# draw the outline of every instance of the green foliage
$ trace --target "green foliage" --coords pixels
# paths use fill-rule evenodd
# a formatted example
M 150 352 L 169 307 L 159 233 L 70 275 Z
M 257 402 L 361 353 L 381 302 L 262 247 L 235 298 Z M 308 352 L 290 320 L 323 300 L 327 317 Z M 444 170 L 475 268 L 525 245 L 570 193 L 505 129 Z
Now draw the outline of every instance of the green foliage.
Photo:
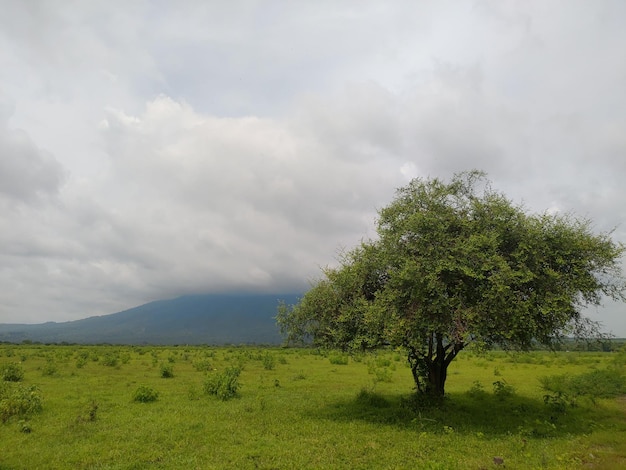
M 581 306 L 599 304 L 604 296 L 624 301 L 625 282 L 622 277 L 620 260 L 625 248 L 611 240 L 609 234 L 592 234 L 590 221 L 577 219 L 569 215 L 529 214 L 492 189 L 482 172 L 473 171 L 456 175 L 450 182 L 417 179 L 398 191 L 394 201 L 380 211 L 377 229 L 379 239 L 362 242 L 360 246 L 344 254 L 339 267 L 325 269 L 322 277 L 295 306 L 279 305 L 277 321 L 288 342 L 311 342 L 316 346 L 344 349 L 363 350 L 384 346 L 403 348 L 407 353 L 416 387 L 421 392 L 443 396 L 448 366 L 461 350 L 474 341 L 487 348 L 495 344 L 528 350 L 536 341 L 551 346 L 558 343 L 565 334 L 587 337 L 597 334 L 597 325 L 583 316 Z
M 13 417 L 18 417 L 22 418 L 41 411 L 42 409 L 42 401 L 39 389 L 35 386 L 27 386 L 20 384 L 0 384 L 0 421 L 6 422 Z
M 185 347 L 140 347 L 106 346 L 0 345 L 0 367 L 7 347 L 14 349 L 14 360 L 24 355 L 29 359 L 22 365 L 27 383 L 0 382 L 2 387 L 24 386 L 35 380 L 44 400 L 42 413 L 11 417 L 0 425 L 0 468 L 331 468 L 426 468 L 465 469 L 494 468 L 493 456 L 503 456 L 506 468 L 558 470 L 574 468 L 621 468 L 626 450 L 625 403 L 621 397 L 598 399 L 595 404 L 581 397 L 575 408 L 565 402 L 566 414 L 544 404 L 537 377 L 556 373 L 572 377 L 597 370 L 616 369 L 615 354 L 599 353 L 532 352 L 533 362 L 510 362 L 510 354 L 495 350 L 481 356 L 463 354 L 450 367 L 446 398 L 434 402 L 413 392 L 414 384 L 409 374 L 393 373 L 390 381 L 372 382 L 371 370 L 404 370 L 406 361 L 396 362 L 396 348 L 350 354 L 347 366 L 330 365 L 328 350 L 235 346 L 227 348 Z M 216 375 L 249 356 L 239 379 L 243 386 L 237 399 L 224 402 L 204 394 L 203 385 L 208 374 L 195 371 L 194 362 L 209 356 Z M 121 358 L 127 351 L 131 360 L 122 368 L 89 366 L 74 368 L 79 351 L 87 351 L 89 359 L 111 352 Z M 160 393 L 158 401 L 141 405 L 131 400 L 134 390 L 142 384 Z M 504 401 L 493 393 L 492 382 L 504 378 L 516 392 Z M 174 355 L 176 379 L 166 380 L 159 378 L 159 366 Z M 266 353 L 287 359 L 287 365 L 268 371 L 261 360 Z M 55 377 L 40 375 L 49 357 L 53 359 L 63 373 Z M 482 383 L 477 394 L 471 393 L 473 382 Z M 152 366 L 152 350 L 159 359 L 156 366 Z M 189 360 L 183 360 L 182 349 L 188 350 Z M 495 367 L 502 374 L 494 378 Z
M 24 370 L 21 364 L 13 362 L 5 365 L 0 368 L 0 375 L 3 381 L 12 382 L 18 382 L 22 380 L 24 376 Z
M 58 368 L 55 362 L 50 358 L 49 357 L 42 369 L 42 375 L 45 376 L 54 376 L 58 374 Z
M 158 399 L 159 393 L 152 388 L 146 385 L 140 385 L 134 392 L 132 398 L 133 401 L 143 403 L 147 403 L 156 401 Z
M 118 364 L 118 356 L 116 353 L 112 352 L 107 352 L 102 358 L 100 361 L 101 364 L 108 367 L 116 367 Z
M 264 369 L 267 370 L 273 370 L 275 367 L 276 361 L 274 356 L 268 352 L 266 352 L 262 357 L 262 361 Z
M 347 355 L 335 354 L 331 354 L 329 357 L 329 361 L 331 364 L 338 365 L 347 365 L 349 362 L 349 358 Z
M 393 379 L 392 372 L 391 362 L 388 358 L 377 357 L 372 360 L 368 362 L 368 373 L 375 376 L 374 381 L 375 383 L 380 382 L 391 383 Z
M 508 398 L 512 396 L 515 392 L 515 388 L 511 385 L 507 383 L 504 379 L 493 382 L 493 389 L 494 395 L 498 398 L 503 400 Z
M 357 395 L 356 400 L 357 403 L 370 407 L 381 408 L 389 407 L 391 405 L 387 399 L 380 394 L 366 388 L 362 388 Z
M 19 429 L 21 433 L 23 433 L 28 434 L 32 432 L 32 428 L 29 422 L 25 420 L 20 420 L 18 423 Z
M 205 372 L 213 370 L 212 362 L 207 358 L 202 358 L 193 362 L 193 365 L 196 371 Z
M 76 423 L 83 423 L 92 422 L 96 421 L 97 417 L 97 412 L 99 408 L 99 403 L 94 400 L 90 400 L 83 408 L 81 413 L 76 417 Z
M 174 377 L 173 366 L 169 364 L 162 363 L 160 367 L 160 374 L 161 378 L 172 378 Z
M 223 372 L 219 373 L 216 372 L 208 375 L 204 384 L 204 389 L 205 393 L 215 396 L 223 401 L 236 397 L 240 387 L 239 376 L 241 372 L 241 368 L 237 367 L 228 367 Z
M 474 381 L 468 393 L 471 397 L 477 399 L 481 399 L 486 397 L 486 392 L 484 389 L 484 387 L 480 381 L 476 380 L 477 381 Z
M 577 398 L 582 397 L 588 398 L 594 402 L 598 399 L 616 397 L 626 393 L 626 376 L 618 370 L 613 368 L 599 369 L 577 375 L 572 375 L 564 374 L 560 375 L 544 376 L 539 379 L 542 389 L 549 393 L 544 396 L 545 403 L 555 408 L 564 409 L 564 404 L 575 405 Z

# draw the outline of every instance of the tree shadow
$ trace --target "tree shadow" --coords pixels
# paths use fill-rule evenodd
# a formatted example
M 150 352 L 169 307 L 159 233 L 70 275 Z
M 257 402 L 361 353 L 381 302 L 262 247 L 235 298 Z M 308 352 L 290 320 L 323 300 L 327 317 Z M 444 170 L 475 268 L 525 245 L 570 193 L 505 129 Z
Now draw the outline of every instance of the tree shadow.
M 612 411 L 602 406 L 587 404 L 576 406 L 567 405 L 561 406 L 547 405 L 541 397 L 533 398 L 511 394 L 505 397 L 484 392 L 478 393 L 472 392 L 450 393 L 438 404 L 427 404 L 416 399 L 416 395 L 383 394 L 362 389 L 353 399 L 332 402 L 320 409 L 310 410 L 309 415 L 317 418 L 341 421 L 363 421 L 368 423 L 392 426 L 424 432 L 445 433 L 452 429 L 457 433 L 481 433 L 484 437 L 517 434 L 527 438 L 540 438 L 589 434 L 602 420 L 612 418 Z

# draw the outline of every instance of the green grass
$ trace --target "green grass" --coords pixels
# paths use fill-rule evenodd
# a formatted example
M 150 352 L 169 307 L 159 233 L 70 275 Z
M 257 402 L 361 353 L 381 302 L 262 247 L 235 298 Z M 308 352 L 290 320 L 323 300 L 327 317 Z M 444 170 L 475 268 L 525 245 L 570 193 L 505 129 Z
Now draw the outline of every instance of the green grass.
M 626 402 L 622 397 L 586 399 L 583 395 L 563 409 L 546 406 L 539 377 L 586 374 L 609 369 L 624 372 L 625 356 L 612 353 L 535 353 L 513 356 L 498 351 L 479 356 L 463 352 L 449 369 L 446 398 L 439 408 L 419 406 L 413 398 L 411 374 L 402 356 L 394 351 L 350 357 L 311 350 L 270 348 L 152 347 L 0 345 L 0 366 L 19 363 L 24 375 L 20 382 L 6 382 L 3 387 L 36 387 L 43 403 L 41 411 L 13 417 L 0 424 L 0 469 L 37 469 L 247 468 L 452 469 L 495 469 L 494 457 L 501 457 L 507 469 L 623 468 L 626 463 Z M 237 392 L 226 401 L 205 392 L 205 384 L 226 371 L 240 369 Z M 156 401 L 135 401 L 137 390 L 157 392 Z M 163 367 L 173 370 L 172 377 L 163 377 Z

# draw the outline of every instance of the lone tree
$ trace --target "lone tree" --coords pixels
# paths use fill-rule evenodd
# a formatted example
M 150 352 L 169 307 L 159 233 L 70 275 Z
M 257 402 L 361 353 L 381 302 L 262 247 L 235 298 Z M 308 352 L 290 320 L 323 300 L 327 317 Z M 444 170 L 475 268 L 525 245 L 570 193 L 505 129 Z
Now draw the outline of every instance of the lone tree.
M 448 366 L 460 351 L 473 342 L 489 347 L 496 344 L 510 348 L 527 349 L 537 342 L 553 347 L 567 336 L 589 338 L 599 334 L 599 325 L 582 315 L 581 307 L 600 304 L 604 296 L 617 300 L 624 300 L 625 283 L 621 273 L 620 258 L 626 247 L 612 241 L 609 233 L 592 234 L 590 221 L 577 219 L 569 215 L 530 214 L 491 188 L 483 172 L 474 171 L 458 174 L 450 181 L 415 179 L 407 186 L 398 190 L 394 201 L 379 212 L 376 240 L 363 242 L 356 248 L 342 255 L 339 267 L 323 269 L 324 276 L 294 305 L 279 304 L 277 322 L 288 341 L 310 341 L 319 346 L 346 349 L 369 349 L 384 346 L 405 348 L 418 393 L 443 397 Z

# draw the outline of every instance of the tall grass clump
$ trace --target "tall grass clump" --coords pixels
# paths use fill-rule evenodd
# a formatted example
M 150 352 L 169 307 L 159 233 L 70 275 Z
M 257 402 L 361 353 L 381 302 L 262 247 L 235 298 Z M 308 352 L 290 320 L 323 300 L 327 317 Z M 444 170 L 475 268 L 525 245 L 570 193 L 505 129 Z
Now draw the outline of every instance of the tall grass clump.
M 204 384 L 204 389 L 205 393 L 215 396 L 222 400 L 227 400 L 236 396 L 240 388 L 239 377 L 241 370 L 239 367 L 227 367 L 223 373 L 215 373 L 208 375 L 208 376 Z

